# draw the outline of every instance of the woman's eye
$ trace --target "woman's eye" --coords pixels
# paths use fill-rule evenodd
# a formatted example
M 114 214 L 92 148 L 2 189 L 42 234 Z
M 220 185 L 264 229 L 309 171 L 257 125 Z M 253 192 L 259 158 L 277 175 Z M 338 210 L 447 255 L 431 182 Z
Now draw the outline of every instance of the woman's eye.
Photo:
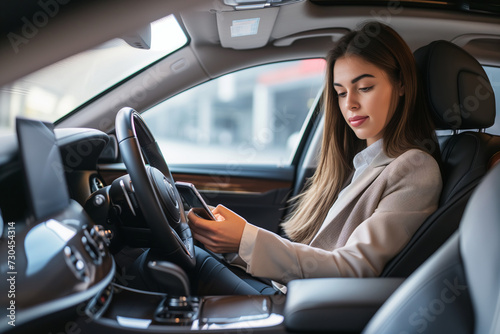
M 339 92 L 337 93 L 338 97 L 345 97 L 346 96 L 346 92 Z
M 374 86 L 369 86 L 371 87 L 367 87 L 359 88 L 359 90 L 363 92 L 367 92 L 371 90 Z

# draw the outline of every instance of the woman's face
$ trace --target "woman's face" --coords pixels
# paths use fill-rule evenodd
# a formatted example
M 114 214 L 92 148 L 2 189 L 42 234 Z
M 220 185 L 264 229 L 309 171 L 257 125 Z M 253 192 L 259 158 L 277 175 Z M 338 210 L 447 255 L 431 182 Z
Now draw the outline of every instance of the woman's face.
M 367 146 L 372 144 L 382 137 L 386 126 L 390 120 L 394 111 L 391 108 L 391 103 L 394 87 L 385 71 L 368 62 L 357 56 L 346 56 L 336 60 L 333 71 L 334 83 L 334 88 L 338 95 L 339 106 L 345 120 L 359 139 L 367 140 Z M 400 97 L 405 93 L 402 87 L 398 87 Z

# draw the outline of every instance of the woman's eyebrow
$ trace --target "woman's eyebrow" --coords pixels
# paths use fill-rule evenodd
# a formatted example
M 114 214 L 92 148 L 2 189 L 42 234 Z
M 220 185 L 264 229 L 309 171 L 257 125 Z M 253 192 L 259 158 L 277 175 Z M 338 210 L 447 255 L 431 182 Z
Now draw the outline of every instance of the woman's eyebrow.
M 351 81 L 352 85 L 353 84 L 357 82 L 363 78 L 368 77 L 374 78 L 376 77 L 370 74 L 363 74 L 357 77 L 352 80 Z M 334 83 L 333 85 L 336 86 L 343 87 L 342 85 L 338 83 Z
M 374 76 L 370 74 L 363 74 L 353 79 L 351 82 L 353 84 L 357 82 L 363 78 L 368 77 L 374 78 Z

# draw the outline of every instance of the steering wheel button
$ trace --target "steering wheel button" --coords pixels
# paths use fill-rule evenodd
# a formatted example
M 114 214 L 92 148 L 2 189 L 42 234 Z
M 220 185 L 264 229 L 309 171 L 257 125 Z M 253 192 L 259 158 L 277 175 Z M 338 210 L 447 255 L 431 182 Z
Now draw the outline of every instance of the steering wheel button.
M 105 199 L 104 195 L 100 194 L 98 194 L 98 195 L 94 197 L 94 205 L 96 206 L 100 206 L 104 204 L 105 203 Z

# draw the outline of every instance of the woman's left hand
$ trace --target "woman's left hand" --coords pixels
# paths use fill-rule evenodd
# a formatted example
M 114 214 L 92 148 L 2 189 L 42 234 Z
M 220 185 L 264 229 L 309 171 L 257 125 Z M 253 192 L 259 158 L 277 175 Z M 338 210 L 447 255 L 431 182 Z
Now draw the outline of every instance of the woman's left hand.
M 203 219 L 190 210 L 188 214 L 189 225 L 193 234 L 195 239 L 201 242 L 209 250 L 216 253 L 233 253 L 238 252 L 244 228 L 246 224 L 246 220 L 227 208 L 219 204 L 212 212 L 217 219 L 217 221 Z

